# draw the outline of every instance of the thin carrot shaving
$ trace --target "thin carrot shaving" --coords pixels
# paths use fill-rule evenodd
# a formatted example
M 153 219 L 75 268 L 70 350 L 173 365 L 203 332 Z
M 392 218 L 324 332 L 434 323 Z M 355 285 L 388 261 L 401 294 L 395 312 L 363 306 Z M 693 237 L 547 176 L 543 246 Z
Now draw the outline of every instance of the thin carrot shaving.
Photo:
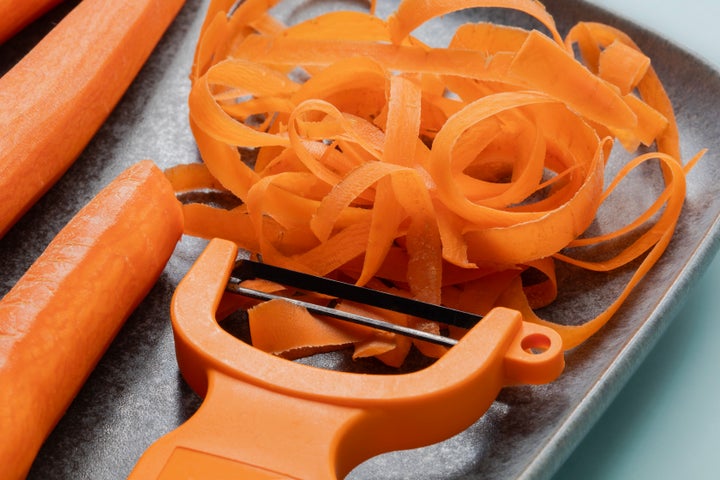
M 430 2 L 423 0 L 406 0 L 401 2 L 395 13 L 389 18 L 389 27 L 392 37 L 397 44 L 406 37 L 416 28 L 433 18 L 466 8 L 483 7 L 495 7 L 511 9 L 521 11 L 535 18 L 548 28 L 553 38 L 562 44 L 562 38 L 557 30 L 554 20 L 541 3 L 535 0 L 437 0 Z
M 313 353 L 318 353 L 323 350 L 316 347 L 310 347 L 318 336 L 324 339 L 325 347 L 328 351 L 356 343 L 367 339 L 371 334 L 349 334 L 345 325 L 336 326 L 339 321 L 328 319 L 319 320 L 313 316 L 304 308 L 295 308 L 293 304 L 279 300 L 271 300 L 254 306 L 248 310 L 250 326 L 252 333 L 254 345 L 258 348 L 285 356 L 287 358 L 297 358 L 307 356 L 311 348 Z M 258 327 L 267 334 L 261 336 L 257 336 Z M 273 324 L 267 326 L 268 320 Z
M 600 77 L 619 88 L 622 94 L 627 94 L 637 87 L 638 83 L 645 75 L 650 65 L 650 59 L 641 52 L 619 41 L 615 41 L 606 47 L 599 56 L 598 73 Z
M 387 19 L 375 15 L 375 2 L 368 11 L 329 12 L 286 27 L 270 10 L 279 1 L 247 0 L 230 13 L 231 0 L 211 2 L 197 47 L 189 97 L 190 121 L 205 166 L 180 166 L 167 173 L 178 192 L 191 188 L 226 189 L 243 203 L 228 210 L 201 204 L 185 204 L 186 234 L 229 238 L 266 262 L 483 314 L 498 305 L 521 309 L 526 319 L 549 325 L 560 333 L 568 350 L 582 343 L 606 323 L 667 248 L 682 210 L 688 172 L 703 151 L 683 166 L 673 107 L 649 59 L 625 33 L 606 25 L 588 22 L 575 24 L 563 39 L 543 5 L 534 0 L 403 0 Z M 375 356 L 390 365 L 400 365 L 412 345 L 431 356 L 443 355 L 443 348 L 322 320 L 280 301 L 250 309 L 253 343 L 274 353 L 292 357 L 354 345 L 356 357 Z M 553 304 L 560 288 L 555 268 L 560 262 L 591 271 L 610 271 L 635 264 L 633 276 L 602 313 L 577 325 L 564 325 L 537 317 L 533 310 Z M 665 186 L 645 210 L 623 225 L 591 236 L 588 232 L 618 187 L 636 169 L 658 168 Z M 497 7 L 521 11 L 538 22 L 538 31 L 486 23 L 460 25 L 447 45 L 428 45 L 412 35 L 417 28 L 440 16 L 469 7 Z M 631 154 L 642 146 L 647 151 L 621 165 L 615 179 L 605 179 L 616 144 Z M 384 319 L 435 332 L 447 326 L 384 312 Z M 605 257 L 592 256 L 594 248 L 621 244 Z M 451 336 L 462 337 L 462 329 L 449 327 Z

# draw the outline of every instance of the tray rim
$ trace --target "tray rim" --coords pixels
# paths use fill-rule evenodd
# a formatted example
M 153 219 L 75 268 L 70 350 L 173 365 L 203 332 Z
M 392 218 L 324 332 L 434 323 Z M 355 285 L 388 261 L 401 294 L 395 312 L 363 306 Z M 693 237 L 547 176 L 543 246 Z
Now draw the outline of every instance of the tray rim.
M 616 354 L 614 359 L 593 382 L 592 386 L 566 417 L 562 418 L 562 425 L 551 436 L 543 436 L 544 447 L 540 448 L 534 458 L 520 474 L 517 478 L 546 478 L 551 476 L 561 465 L 604 412 L 663 334 L 684 304 L 687 292 L 705 272 L 720 247 L 720 213 L 706 231 L 687 262 L 683 264 L 671 283 L 664 285 L 667 289 L 665 294 L 647 314 L 644 322 Z M 586 1 L 582 0 L 577 3 L 583 8 L 589 8 L 629 23 L 639 30 L 645 31 L 660 39 L 665 40 L 663 36 L 649 28 L 637 24 L 617 13 Z M 717 67 L 693 52 L 670 42 L 675 47 L 681 50 L 694 60 L 706 66 L 717 74 Z
M 562 422 L 561 427 L 548 437 L 544 446 L 517 478 L 525 480 L 540 480 L 552 478 L 596 424 L 635 373 L 686 304 L 688 291 L 701 280 L 720 251 L 720 213 L 718 213 L 686 263 L 682 265 L 675 278 L 654 308 L 649 312 L 645 321 L 617 353 L 612 361 L 595 380 L 582 399 Z M 636 31 L 665 42 L 689 59 L 712 72 L 715 78 L 720 80 L 720 67 L 700 53 L 665 36 L 651 25 L 641 24 L 619 11 L 589 0 L 578 0 L 582 7 L 630 25 Z

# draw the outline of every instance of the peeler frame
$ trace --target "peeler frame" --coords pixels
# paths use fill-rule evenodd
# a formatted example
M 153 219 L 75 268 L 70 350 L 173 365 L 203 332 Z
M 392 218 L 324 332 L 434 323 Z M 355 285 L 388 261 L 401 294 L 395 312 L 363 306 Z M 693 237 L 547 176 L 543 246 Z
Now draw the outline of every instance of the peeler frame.
M 238 254 L 235 243 L 213 238 L 178 287 L 172 301 L 172 318 L 178 364 L 184 378 L 205 401 L 188 421 L 150 446 L 131 473 L 129 479 L 252 478 L 341 479 L 365 459 L 389 451 L 419 447 L 438 442 L 464 430 L 482 416 L 504 386 L 515 384 L 538 384 L 552 381 L 563 371 L 564 359 L 560 337 L 549 328 L 523 321 L 519 312 L 499 307 L 493 310 L 442 357 L 424 370 L 399 375 L 375 375 L 332 371 L 299 364 L 265 353 L 223 331 L 214 317 Z

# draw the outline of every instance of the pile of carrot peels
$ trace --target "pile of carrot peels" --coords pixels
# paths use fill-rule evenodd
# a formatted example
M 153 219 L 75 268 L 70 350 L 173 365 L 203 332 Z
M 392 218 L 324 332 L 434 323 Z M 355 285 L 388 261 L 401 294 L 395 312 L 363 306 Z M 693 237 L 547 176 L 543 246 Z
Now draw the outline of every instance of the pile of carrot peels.
M 375 15 L 373 1 L 368 11 L 332 11 L 288 27 L 272 15 L 278 0 L 212 0 L 203 25 L 191 73 L 190 122 L 204 163 L 178 166 L 166 172 L 177 192 L 201 188 L 229 191 L 241 201 L 240 206 L 224 209 L 196 202 L 184 205 L 186 234 L 230 239 L 265 262 L 482 314 L 497 306 L 517 308 L 528 320 L 551 326 L 561 334 L 566 350 L 578 346 L 603 326 L 667 248 L 681 212 L 686 190 L 685 176 L 704 152 L 683 163 L 672 105 L 649 59 L 628 36 L 613 27 L 597 23 L 578 23 L 563 37 L 543 5 L 533 0 L 403 0 L 387 19 Z M 425 355 L 440 356 L 443 348 L 356 327 L 342 327 L 288 305 L 268 303 L 249 309 L 253 343 L 263 349 L 291 357 L 354 344 L 355 357 L 375 356 L 389 365 L 400 365 L 414 343 Z M 558 289 L 555 268 L 558 261 L 605 273 L 632 264 L 636 270 L 619 295 L 601 314 L 578 325 L 562 325 L 540 318 L 534 311 L 555 301 Z M 615 231 L 592 237 L 585 235 L 601 206 L 626 176 L 640 165 L 655 165 L 663 174 L 664 190 L 646 212 Z M 411 33 L 436 17 L 470 7 L 499 7 L 519 10 L 541 22 L 541 31 L 487 23 L 460 25 L 446 46 L 428 46 Z M 374 312 L 361 305 L 343 306 L 414 327 L 461 337 L 463 330 L 397 314 Z M 574 259 L 568 252 L 612 242 L 632 232 L 639 232 L 610 258 L 591 260 Z M 607 161 L 614 147 L 639 153 L 606 183 Z M 265 283 L 255 287 L 276 290 L 282 287 Z

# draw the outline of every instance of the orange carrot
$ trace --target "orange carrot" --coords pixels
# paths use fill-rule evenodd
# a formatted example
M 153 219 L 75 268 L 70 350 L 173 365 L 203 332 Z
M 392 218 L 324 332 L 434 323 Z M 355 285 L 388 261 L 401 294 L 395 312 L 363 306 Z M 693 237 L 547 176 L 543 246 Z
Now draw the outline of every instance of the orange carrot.
M 153 1 L 133 0 L 119 4 L 105 0 L 85 0 L 76 7 L 27 55 L 0 79 L 0 129 L 3 133 L 0 140 L 0 237 L 4 234 L 37 199 L 49 189 L 74 161 L 115 106 L 182 5 L 182 0 Z
M 61 2 L 63 0 L 27 0 L 22 2 L 18 2 L 13 0 L 0 0 L 0 45 L 26 26 Z
M 175 169 L 176 185 L 221 185 L 244 202 L 242 207 L 227 212 L 207 206 L 187 205 L 187 233 L 200 236 L 223 235 L 270 263 L 366 285 L 483 314 L 495 306 L 514 306 L 539 323 L 551 323 L 529 312 L 551 304 L 559 291 L 554 264 L 563 261 L 591 271 L 609 271 L 640 259 L 638 271 L 605 312 L 577 327 L 555 326 L 570 349 L 597 332 L 664 251 L 675 228 L 685 196 L 685 176 L 702 152 L 683 165 L 673 107 L 646 54 L 626 35 L 611 26 L 579 22 L 563 39 L 545 6 L 534 0 L 403 0 L 386 21 L 370 12 L 329 12 L 288 27 L 269 19 L 271 2 L 247 0 L 243 13 L 226 14 L 227 2 L 213 1 L 198 43 L 189 99 L 190 121 L 206 169 L 187 167 Z M 646 211 L 610 232 L 591 239 L 582 237 L 619 182 L 649 158 L 657 161 L 666 186 Z M 547 32 L 491 24 L 461 25 L 447 45 L 427 45 L 411 35 L 415 29 L 435 18 L 470 6 L 510 8 L 534 17 Z M 287 314 L 302 320 L 304 346 L 282 338 L 288 349 L 309 351 L 353 341 L 356 355 L 376 354 L 394 364 L 406 353 L 407 343 L 396 342 L 396 350 L 387 350 L 387 339 L 342 337 L 324 324 L 310 326 L 312 317 L 292 310 Z M 587 261 L 572 257 L 580 249 L 615 241 L 631 232 L 639 237 L 607 259 Z M 619 175 L 607 183 L 606 168 L 616 142 L 632 154 L 640 145 L 658 150 L 619 166 Z M 279 340 L 264 329 L 264 319 L 284 306 L 255 309 L 257 338 Z M 439 326 L 406 318 L 405 323 L 436 330 Z M 415 341 L 427 355 L 438 354 Z
M 162 173 L 151 161 L 143 161 L 127 169 L 104 189 L 67 224 L 25 274 L 0 302 L 0 429 L 7 441 L 0 442 L 0 462 L 3 466 L 3 478 L 24 479 L 39 448 L 71 402 L 123 323 L 157 280 L 182 233 L 182 213 L 171 186 Z

